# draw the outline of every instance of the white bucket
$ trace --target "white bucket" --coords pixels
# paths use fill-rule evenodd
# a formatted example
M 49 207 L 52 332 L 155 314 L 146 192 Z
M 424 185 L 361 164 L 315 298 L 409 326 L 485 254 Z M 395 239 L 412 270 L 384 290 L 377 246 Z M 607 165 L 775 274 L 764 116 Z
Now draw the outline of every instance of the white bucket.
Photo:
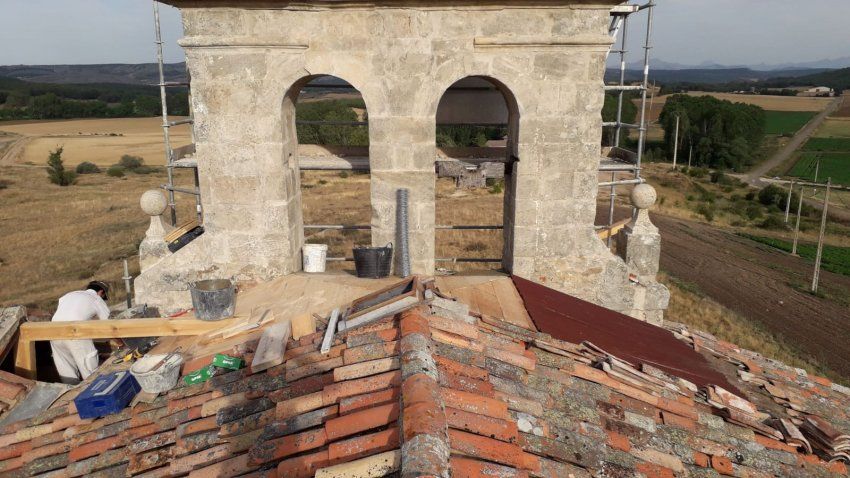
M 328 246 L 325 244 L 305 244 L 303 247 L 303 271 L 310 273 L 320 273 L 325 271 L 326 265 L 326 259 Z
M 150 370 L 166 357 L 167 354 L 158 354 L 156 355 L 147 355 L 136 361 L 131 368 L 130 372 L 136 379 L 144 392 L 155 393 L 161 393 L 169 391 L 177 385 L 183 360 L 181 354 L 174 354 L 156 370 Z

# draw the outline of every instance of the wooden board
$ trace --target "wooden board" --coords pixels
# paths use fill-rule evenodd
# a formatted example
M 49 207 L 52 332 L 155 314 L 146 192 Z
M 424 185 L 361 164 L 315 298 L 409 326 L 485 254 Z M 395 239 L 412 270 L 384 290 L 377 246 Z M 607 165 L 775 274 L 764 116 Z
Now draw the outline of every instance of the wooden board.
M 283 363 L 286 346 L 290 336 L 291 330 L 291 323 L 288 321 L 278 323 L 274 323 L 266 327 L 261 337 L 251 365 L 252 372 L 255 373 Z
M 490 316 L 530 330 L 536 330 L 510 277 L 503 274 L 488 274 L 484 275 L 474 275 L 440 276 L 436 277 L 436 284 L 442 293 L 455 298 L 469 306 L 470 311 Z

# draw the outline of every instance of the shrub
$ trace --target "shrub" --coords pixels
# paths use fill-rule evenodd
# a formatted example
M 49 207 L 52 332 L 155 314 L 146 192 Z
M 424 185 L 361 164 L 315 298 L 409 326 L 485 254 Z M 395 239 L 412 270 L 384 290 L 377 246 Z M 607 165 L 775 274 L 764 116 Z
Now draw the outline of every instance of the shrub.
M 480 241 L 474 241 L 464 246 L 464 250 L 468 252 L 480 252 L 486 250 L 487 246 L 484 242 Z
M 499 194 L 503 192 L 504 188 L 504 181 L 501 179 L 497 179 L 491 178 L 486 180 L 486 183 L 489 187 L 488 191 L 492 194 Z
M 722 184 L 726 184 L 726 175 L 721 171 L 715 171 L 710 173 L 710 181 L 711 183 Z
M 317 181 L 319 185 L 323 185 L 327 184 L 327 181 L 323 179 L 321 179 Z
M 131 170 L 134 173 L 143 175 L 161 172 L 161 168 L 154 166 L 143 165 L 138 167 Z
M 12 184 L 12 181 L 0 179 L 0 190 L 5 189 L 11 184 Z
M 714 207 L 710 204 L 701 203 L 696 207 L 696 212 L 703 216 L 706 220 L 710 222 L 714 220 L 715 215 L 715 211 Z
M 775 205 L 785 207 L 786 192 L 781 188 L 775 185 L 771 184 L 759 191 L 758 196 L 759 201 L 766 206 Z
M 759 219 L 763 216 L 763 212 L 761 207 L 755 204 L 751 204 L 746 207 L 745 212 L 747 218 L 751 220 Z
M 346 171 L 340 171 L 338 174 L 339 177 L 345 179 L 349 177 L 349 173 Z
M 83 162 L 78 164 L 75 170 L 77 174 L 91 174 L 100 173 L 101 169 L 95 164 L 90 162 Z
M 144 162 L 143 158 L 137 156 L 127 155 L 123 155 L 120 160 L 118 164 L 126 170 L 132 171 L 143 166 Z
M 708 173 L 707 169 L 703 168 L 692 168 L 688 170 L 688 175 L 695 178 L 700 178 L 705 177 Z
M 754 200 L 756 196 L 756 192 L 754 191 L 750 191 L 745 195 L 745 199 L 749 201 L 750 201 Z
M 774 230 L 781 230 L 788 229 L 788 226 L 785 224 L 783 216 L 779 215 L 769 215 L 759 226 L 760 228 Z
M 124 177 L 125 175 L 125 168 L 119 165 L 113 165 L 107 169 L 107 175 L 111 177 Z
M 61 157 L 63 151 L 63 147 L 59 147 L 55 150 L 50 152 L 47 163 L 49 181 L 60 186 L 66 186 L 74 184 L 76 181 L 76 172 L 65 170 L 62 158 Z

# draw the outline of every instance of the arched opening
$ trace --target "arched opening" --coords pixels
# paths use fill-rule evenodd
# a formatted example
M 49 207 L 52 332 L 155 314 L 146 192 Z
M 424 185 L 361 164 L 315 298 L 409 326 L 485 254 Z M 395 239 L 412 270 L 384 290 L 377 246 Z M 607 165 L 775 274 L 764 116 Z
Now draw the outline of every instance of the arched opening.
M 354 269 L 350 260 L 354 245 L 371 245 L 370 224 L 371 214 L 370 195 L 368 114 L 365 103 L 360 92 L 343 79 L 328 75 L 306 77 L 293 87 L 286 99 L 290 116 L 284 122 L 285 157 L 295 157 L 299 169 L 294 186 L 301 197 L 301 219 L 305 244 L 327 244 L 328 268 L 332 270 Z
M 442 96 L 437 109 L 436 120 L 437 170 L 435 247 L 437 268 L 452 271 L 475 271 L 501 269 L 511 272 L 513 265 L 513 230 L 515 210 L 515 189 L 514 180 L 518 149 L 519 110 L 513 95 L 505 85 L 491 78 L 476 76 L 461 79 L 450 86 Z

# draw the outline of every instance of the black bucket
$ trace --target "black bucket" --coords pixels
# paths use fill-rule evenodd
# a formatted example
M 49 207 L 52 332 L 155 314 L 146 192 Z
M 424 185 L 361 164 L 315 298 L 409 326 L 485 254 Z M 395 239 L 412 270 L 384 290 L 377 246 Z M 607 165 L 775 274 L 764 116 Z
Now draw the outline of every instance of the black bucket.
M 392 262 L 392 242 L 383 247 L 355 247 L 353 251 L 356 273 L 357 277 L 364 278 L 383 278 L 389 276 Z
M 191 296 L 196 318 L 207 321 L 215 321 L 230 317 L 234 315 L 235 307 L 235 287 L 231 281 L 226 279 L 215 279 L 211 280 L 202 280 L 191 284 L 190 288 Z

